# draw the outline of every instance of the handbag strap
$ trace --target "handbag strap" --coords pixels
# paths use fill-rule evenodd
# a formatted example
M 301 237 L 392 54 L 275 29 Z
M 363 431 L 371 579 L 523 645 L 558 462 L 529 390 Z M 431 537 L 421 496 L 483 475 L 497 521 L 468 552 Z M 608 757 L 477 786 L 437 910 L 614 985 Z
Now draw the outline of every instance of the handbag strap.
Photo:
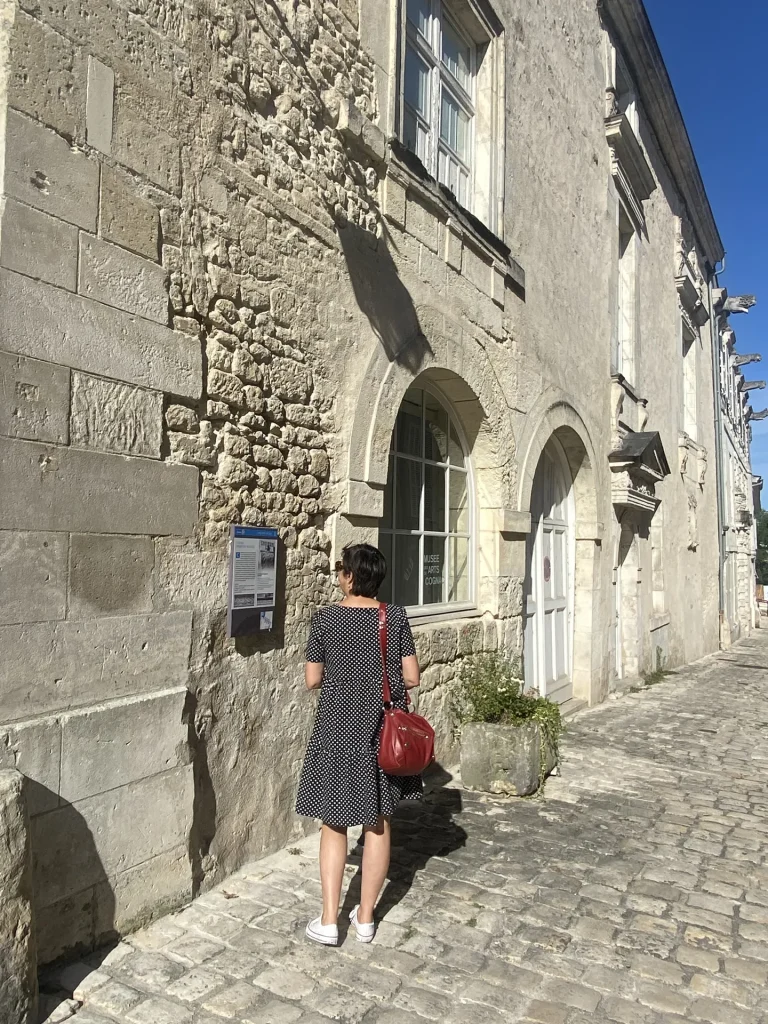
M 383 700 L 385 706 L 392 704 L 391 690 L 387 664 L 387 605 L 383 603 L 379 604 L 378 618 L 379 638 L 382 666 L 382 678 Z

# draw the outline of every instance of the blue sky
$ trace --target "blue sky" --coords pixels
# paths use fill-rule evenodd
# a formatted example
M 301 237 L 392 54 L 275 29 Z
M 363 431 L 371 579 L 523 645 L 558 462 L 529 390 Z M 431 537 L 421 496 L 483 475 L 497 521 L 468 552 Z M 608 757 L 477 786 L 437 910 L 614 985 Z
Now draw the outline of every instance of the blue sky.
M 768 379 L 768 78 L 768 2 L 764 0 L 739 0 L 728 7 L 714 0 L 644 0 L 680 104 L 727 253 L 725 273 L 719 279 L 731 294 L 755 293 L 759 302 L 749 314 L 730 317 L 737 336 L 737 352 L 761 352 L 764 362 L 745 367 L 747 379 Z M 768 507 L 768 420 L 753 424 L 753 471 L 767 478 L 762 504 Z M 752 393 L 755 409 L 768 407 L 768 389 Z

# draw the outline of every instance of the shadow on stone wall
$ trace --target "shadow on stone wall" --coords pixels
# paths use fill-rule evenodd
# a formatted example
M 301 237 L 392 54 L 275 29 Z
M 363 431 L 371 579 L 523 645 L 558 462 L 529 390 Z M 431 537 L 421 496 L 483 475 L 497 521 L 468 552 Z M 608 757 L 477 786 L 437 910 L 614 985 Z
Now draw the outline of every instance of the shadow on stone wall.
M 188 841 L 188 851 L 191 868 L 193 899 L 199 895 L 206 873 L 205 861 L 216 833 L 216 821 L 217 803 L 215 789 L 210 775 L 207 742 L 210 721 L 207 717 L 198 715 L 198 701 L 195 688 L 187 692 L 184 717 L 189 729 L 189 745 L 192 753 L 194 786 L 192 824 Z
M 74 959 L 117 938 L 113 884 L 103 863 L 91 830 L 84 818 L 72 804 L 57 805 L 59 796 L 39 783 L 25 777 L 25 793 L 28 805 L 33 808 L 49 807 L 54 809 L 35 814 L 30 824 L 34 887 L 33 902 L 39 964 Z M 109 846 L 109 837 L 101 836 L 101 846 Z
M 377 240 L 367 231 L 349 223 L 338 231 L 351 282 L 357 302 L 384 348 L 389 359 L 405 366 L 415 375 L 422 369 L 424 358 L 433 351 L 422 331 L 418 316 L 410 294 L 401 279 L 391 253 L 392 242 L 387 234 Z
M 408 801 L 402 802 L 392 820 L 392 854 L 387 883 L 375 910 L 378 921 L 402 901 L 411 889 L 417 873 L 434 857 L 445 857 L 466 845 L 467 832 L 455 822 L 454 816 L 462 812 L 462 795 L 459 790 L 445 788 L 452 776 L 437 764 L 429 773 L 426 781 L 424 802 Z M 339 919 L 342 932 L 348 927 L 349 915 L 360 899 L 361 871 L 360 867 L 350 882 Z M 363 849 L 362 843 L 349 857 L 359 864 Z

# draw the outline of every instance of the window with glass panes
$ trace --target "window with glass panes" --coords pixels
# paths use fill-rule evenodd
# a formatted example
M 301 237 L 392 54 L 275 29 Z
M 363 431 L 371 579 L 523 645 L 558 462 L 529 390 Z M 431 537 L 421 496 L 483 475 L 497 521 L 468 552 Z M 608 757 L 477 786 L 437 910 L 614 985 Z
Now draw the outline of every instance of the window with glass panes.
M 471 483 L 468 462 L 457 430 L 448 411 L 436 396 L 423 389 L 412 388 L 407 393 L 400 408 L 392 438 L 384 515 L 380 524 L 379 545 L 387 560 L 389 572 L 379 597 L 408 607 L 469 604 L 472 599 L 471 546 Z
M 406 36 L 404 70 L 403 143 L 417 155 L 430 173 L 453 192 L 459 203 L 466 207 L 470 205 L 472 166 L 476 48 L 450 16 L 450 7 L 441 0 L 406 0 Z

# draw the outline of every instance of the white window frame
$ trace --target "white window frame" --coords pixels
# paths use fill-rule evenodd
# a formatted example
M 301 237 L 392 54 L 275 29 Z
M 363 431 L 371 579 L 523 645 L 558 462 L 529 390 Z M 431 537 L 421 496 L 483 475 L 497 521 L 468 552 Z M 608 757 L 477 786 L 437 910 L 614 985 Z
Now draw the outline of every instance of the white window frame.
M 416 152 L 429 173 L 446 187 L 452 190 L 449 182 L 443 181 L 439 174 L 441 152 L 454 161 L 467 176 L 465 197 L 454 194 L 459 203 L 470 210 L 475 187 L 475 141 L 477 74 L 478 67 L 477 46 L 461 26 L 457 18 L 450 16 L 450 5 L 440 0 L 427 0 L 430 12 L 428 37 L 423 36 L 408 16 L 408 0 L 404 0 L 403 16 L 405 23 L 405 48 L 403 56 L 403 99 L 401 133 L 405 138 L 405 116 L 406 112 L 420 125 L 426 136 L 426 149 L 424 153 Z M 440 134 L 442 93 L 444 88 L 468 117 L 468 152 L 466 160 L 442 140 Z M 428 120 L 405 99 L 405 84 L 409 49 L 413 49 L 429 69 Z M 443 61 L 443 24 L 449 25 L 451 30 L 469 49 L 470 61 L 468 90 L 457 80 Z
M 419 530 L 397 529 L 395 521 L 397 474 L 393 472 L 392 523 L 390 527 L 379 526 L 379 535 L 393 536 L 393 543 L 388 567 L 392 588 L 392 600 L 397 604 L 398 596 L 394 586 L 396 536 L 415 536 L 419 538 L 419 604 L 407 606 L 406 610 L 410 619 L 416 621 L 451 618 L 476 612 L 477 607 L 476 584 L 476 550 L 477 544 L 475 484 L 472 462 L 465 434 L 449 402 L 439 390 L 425 381 L 413 385 L 439 402 L 455 431 L 462 449 L 467 485 L 468 530 L 464 532 L 438 531 L 424 531 L 424 476 L 422 471 L 422 483 L 419 512 Z M 446 543 L 450 537 L 467 538 L 468 574 L 468 599 L 464 601 L 446 602 L 431 604 L 423 604 L 424 572 L 424 536 L 446 537 Z M 394 442 L 388 457 L 409 460 L 424 466 L 430 465 L 445 467 L 445 463 L 436 462 L 426 458 L 423 452 L 425 416 L 422 405 L 422 456 L 414 456 L 396 451 Z M 446 518 L 450 513 L 450 465 L 446 475 L 446 496 L 445 500 Z M 447 576 L 450 561 L 446 558 L 444 570 Z M 446 592 L 450 581 L 447 577 L 444 582 Z

